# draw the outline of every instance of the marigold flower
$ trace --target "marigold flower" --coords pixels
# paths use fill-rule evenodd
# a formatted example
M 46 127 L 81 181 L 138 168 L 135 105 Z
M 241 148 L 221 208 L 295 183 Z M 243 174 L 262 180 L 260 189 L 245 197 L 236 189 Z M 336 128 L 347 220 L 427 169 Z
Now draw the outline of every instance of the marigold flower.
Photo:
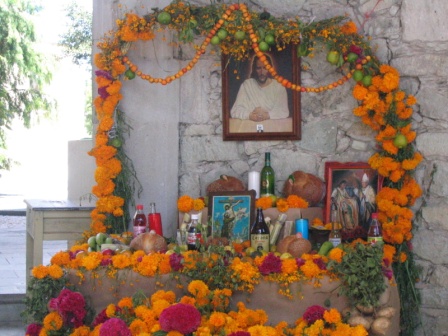
M 179 198 L 177 203 L 178 209 L 180 212 L 184 212 L 185 213 L 189 212 L 193 209 L 194 205 L 194 201 L 191 197 L 187 195 L 184 195 Z

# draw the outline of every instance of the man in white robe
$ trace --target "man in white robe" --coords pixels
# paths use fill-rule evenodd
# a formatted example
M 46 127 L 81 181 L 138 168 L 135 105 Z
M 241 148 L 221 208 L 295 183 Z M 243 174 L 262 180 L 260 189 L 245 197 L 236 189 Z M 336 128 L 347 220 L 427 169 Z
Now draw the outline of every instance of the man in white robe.
M 244 81 L 240 88 L 235 102 L 231 110 L 231 118 L 246 119 L 259 122 L 264 120 L 288 118 L 290 114 L 288 104 L 288 99 L 286 89 L 279 83 L 270 77 L 270 73 L 266 70 L 263 63 L 255 56 L 253 60 L 251 78 Z M 272 66 L 271 59 L 267 56 L 267 59 Z

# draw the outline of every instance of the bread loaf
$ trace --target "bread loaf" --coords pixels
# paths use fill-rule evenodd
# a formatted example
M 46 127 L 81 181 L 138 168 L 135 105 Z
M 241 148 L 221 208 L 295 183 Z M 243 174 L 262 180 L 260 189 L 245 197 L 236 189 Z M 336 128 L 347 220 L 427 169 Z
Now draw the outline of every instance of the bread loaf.
M 162 252 L 167 250 L 167 245 L 165 239 L 161 236 L 157 234 L 154 230 L 150 230 L 152 231 L 140 234 L 131 241 L 130 245 L 131 249 L 138 250 L 143 250 L 147 254 L 151 252 Z
M 311 174 L 306 173 L 301 171 L 296 171 L 291 174 L 285 182 L 283 192 L 286 198 L 290 195 L 296 195 L 306 200 L 309 204 L 309 206 L 315 206 L 319 204 L 323 199 L 325 195 L 325 186 L 324 182 L 317 177 Z
M 294 235 L 290 235 L 292 236 L 288 236 L 278 242 L 277 247 L 277 251 L 281 253 L 290 253 L 293 257 L 298 258 L 302 256 L 302 254 L 310 252 L 312 247 L 310 241 L 306 239 L 298 237 Z

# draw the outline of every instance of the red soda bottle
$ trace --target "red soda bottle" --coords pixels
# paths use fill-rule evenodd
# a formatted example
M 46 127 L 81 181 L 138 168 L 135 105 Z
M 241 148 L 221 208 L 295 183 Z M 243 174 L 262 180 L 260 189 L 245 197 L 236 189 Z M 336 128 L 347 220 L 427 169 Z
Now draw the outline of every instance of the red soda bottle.
M 133 222 L 133 231 L 134 237 L 135 237 L 142 233 L 146 232 L 147 222 L 146 217 L 143 211 L 143 205 L 139 203 L 136 207 L 136 211 L 134 215 Z

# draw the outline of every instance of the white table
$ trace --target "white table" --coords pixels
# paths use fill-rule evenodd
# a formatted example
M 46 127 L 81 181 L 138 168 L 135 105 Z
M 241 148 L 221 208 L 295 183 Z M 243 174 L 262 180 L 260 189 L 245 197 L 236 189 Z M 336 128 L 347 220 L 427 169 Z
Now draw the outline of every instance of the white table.
M 42 264 L 43 260 L 43 241 L 60 240 L 68 240 L 68 246 L 72 246 L 76 241 L 82 239 L 82 233 L 90 228 L 91 219 L 90 214 L 94 207 L 90 205 L 86 206 L 81 205 L 77 202 L 66 200 L 60 200 L 56 201 L 35 199 L 33 200 L 24 200 L 27 206 L 26 215 L 26 280 L 28 285 L 31 269 L 36 266 Z

